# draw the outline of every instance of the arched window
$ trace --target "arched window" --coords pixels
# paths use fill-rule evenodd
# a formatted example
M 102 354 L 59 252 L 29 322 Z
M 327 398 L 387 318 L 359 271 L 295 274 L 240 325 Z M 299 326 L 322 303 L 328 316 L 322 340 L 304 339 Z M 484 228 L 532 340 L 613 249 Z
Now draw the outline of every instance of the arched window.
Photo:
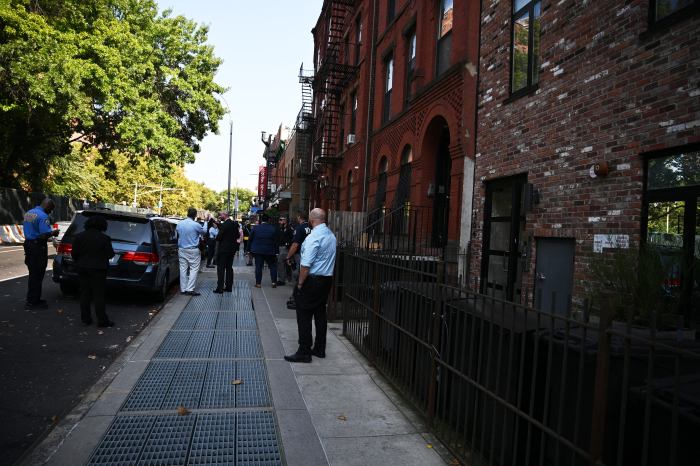
M 398 185 L 395 198 L 395 207 L 399 207 L 410 201 L 411 170 L 411 163 L 413 158 L 412 147 L 408 145 L 402 150 L 400 172 Z
M 348 173 L 347 180 L 347 209 L 348 211 L 352 211 L 352 194 L 353 174 L 351 169 Z
M 382 157 L 379 163 L 378 169 L 377 188 L 375 199 L 375 209 L 378 210 L 384 207 L 386 199 L 387 175 L 388 165 L 388 161 L 386 157 Z

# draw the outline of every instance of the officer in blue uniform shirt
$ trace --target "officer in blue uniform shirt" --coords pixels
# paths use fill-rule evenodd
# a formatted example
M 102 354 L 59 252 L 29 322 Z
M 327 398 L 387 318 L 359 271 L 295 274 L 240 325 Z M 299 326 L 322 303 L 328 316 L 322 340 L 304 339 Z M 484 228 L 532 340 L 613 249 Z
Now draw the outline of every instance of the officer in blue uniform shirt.
M 59 230 L 53 230 L 49 217 L 55 206 L 51 199 L 45 198 L 39 205 L 25 213 L 23 225 L 25 240 L 24 244 L 25 262 L 28 268 L 28 288 L 26 300 L 27 309 L 48 308 L 45 300 L 41 299 L 42 285 L 48 262 L 48 251 L 47 242 L 50 237 L 59 235 Z

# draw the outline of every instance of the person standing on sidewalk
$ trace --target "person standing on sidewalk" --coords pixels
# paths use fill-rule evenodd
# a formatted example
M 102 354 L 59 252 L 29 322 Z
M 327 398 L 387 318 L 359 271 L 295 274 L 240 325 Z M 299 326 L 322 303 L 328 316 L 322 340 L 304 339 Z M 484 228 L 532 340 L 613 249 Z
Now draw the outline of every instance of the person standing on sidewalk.
M 181 293 L 192 296 L 199 296 L 200 294 L 194 290 L 201 261 L 201 256 L 199 248 L 200 236 L 206 234 L 206 228 L 195 220 L 197 213 L 196 208 L 189 208 L 187 214 L 187 218 L 179 222 L 176 228 L 178 239 L 178 253 L 180 269 L 180 285 Z
M 216 239 L 219 232 L 217 221 L 213 217 L 208 221 L 207 242 L 207 261 L 206 268 L 213 268 L 212 262 L 216 262 L 214 260 L 216 251 L 217 241 Z
M 80 298 L 81 320 L 85 326 L 92 324 L 91 305 L 93 301 L 98 327 L 113 327 L 115 323 L 109 320 L 105 310 L 105 293 L 107 273 L 110 259 L 115 255 L 112 247 L 111 238 L 104 233 L 108 227 L 107 221 L 103 215 L 95 215 L 89 217 L 85 224 L 85 230 L 74 237 L 72 249 L 72 256 L 79 274 L 80 286 Z
M 52 230 L 49 215 L 53 212 L 55 205 L 51 199 L 45 198 L 38 206 L 26 212 L 24 216 L 23 228 L 25 239 L 23 246 L 25 254 L 25 263 L 28 269 L 28 288 L 26 298 L 26 309 L 42 309 L 48 307 L 47 302 L 41 298 L 43 281 L 48 263 L 48 250 L 47 241 L 52 236 L 58 236 L 59 230 Z
M 308 214 L 300 212 L 297 217 L 297 223 L 291 245 L 288 250 L 285 259 L 287 266 L 289 266 L 292 272 L 292 284 L 296 285 L 299 277 L 300 249 L 305 239 L 311 233 L 311 228 L 308 222 Z M 287 309 L 296 309 L 296 305 L 293 292 L 287 302 Z
M 250 248 L 255 260 L 255 287 L 260 289 L 262 277 L 263 265 L 265 262 L 270 270 L 272 288 L 277 287 L 277 268 L 278 238 L 277 228 L 269 223 L 269 215 L 264 213 L 261 216 L 261 223 L 257 225 L 252 229 L 250 237 L 251 244 Z
M 287 281 L 292 281 L 291 269 L 286 260 L 287 254 L 291 246 L 294 234 L 294 230 L 289 224 L 286 217 L 282 216 L 279 220 L 279 241 L 278 262 L 277 266 L 278 276 L 277 285 L 285 285 Z
M 243 227 L 243 236 L 244 254 L 247 266 L 252 266 L 252 259 L 250 251 L 250 243 L 251 245 L 250 236 L 252 229 L 251 222 L 249 218 L 244 221 Z
M 295 291 L 295 295 L 299 340 L 299 346 L 296 353 L 283 356 L 286 361 L 310 363 L 313 356 L 324 358 L 325 354 L 327 325 L 326 304 L 331 285 L 335 262 L 337 241 L 335 236 L 326 225 L 326 214 L 324 210 L 317 208 L 310 212 L 309 219 L 312 230 L 302 245 L 299 279 Z M 314 342 L 312 331 L 312 318 L 316 329 L 316 337 Z
M 221 213 L 222 224 L 216 239 L 218 244 L 217 263 L 217 288 L 212 292 L 216 293 L 231 292 L 233 284 L 233 258 L 237 248 L 239 236 L 239 225 L 226 213 Z

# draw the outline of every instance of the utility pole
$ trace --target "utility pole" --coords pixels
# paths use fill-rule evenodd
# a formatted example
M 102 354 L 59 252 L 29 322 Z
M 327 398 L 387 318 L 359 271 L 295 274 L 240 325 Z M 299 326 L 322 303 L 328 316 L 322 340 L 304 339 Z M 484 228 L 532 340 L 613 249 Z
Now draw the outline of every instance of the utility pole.
M 229 140 L 228 168 L 228 177 L 227 200 L 227 210 L 230 215 L 231 209 L 231 175 L 232 153 L 232 134 L 233 124 L 230 118 L 230 110 L 229 112 L 229 121 L 230 125 Z M 237 200 L 237 193 L 236 198 Z

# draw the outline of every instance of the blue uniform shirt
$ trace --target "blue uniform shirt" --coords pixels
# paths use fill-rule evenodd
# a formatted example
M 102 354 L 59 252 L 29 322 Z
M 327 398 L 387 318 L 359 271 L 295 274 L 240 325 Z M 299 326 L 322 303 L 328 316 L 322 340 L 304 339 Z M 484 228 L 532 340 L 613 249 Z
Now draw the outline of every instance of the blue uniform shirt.
M 302 244 L 301 249 L 301 266 L 309 268 L 310 275 L 333 276 L 336 251 L 336 238 L 326 224 L 322 223 L 313 228 Z
M 190 218 L 186 218 L 178 223 L 176 229 L 178 237 L 178 247 L 186 249 L 199 247 L 199 241 L 200 235 L 206 234 L 206 228 Z
M 36 207 L 28 211 L 24 216 L 23 228 L 24 234 L 26 240 L 36 240 L 42 235 L 51 234 L 52 229 L 49 217 L 40 206 L 36 206 Z
M 308 222 L 303 222 L 296 227 L 294 235 L 291 243 L 298 243 L 300 246 L 304 242 L 305 238 L 309 235 L 311 231 L 311 227 L 309 226 Z

